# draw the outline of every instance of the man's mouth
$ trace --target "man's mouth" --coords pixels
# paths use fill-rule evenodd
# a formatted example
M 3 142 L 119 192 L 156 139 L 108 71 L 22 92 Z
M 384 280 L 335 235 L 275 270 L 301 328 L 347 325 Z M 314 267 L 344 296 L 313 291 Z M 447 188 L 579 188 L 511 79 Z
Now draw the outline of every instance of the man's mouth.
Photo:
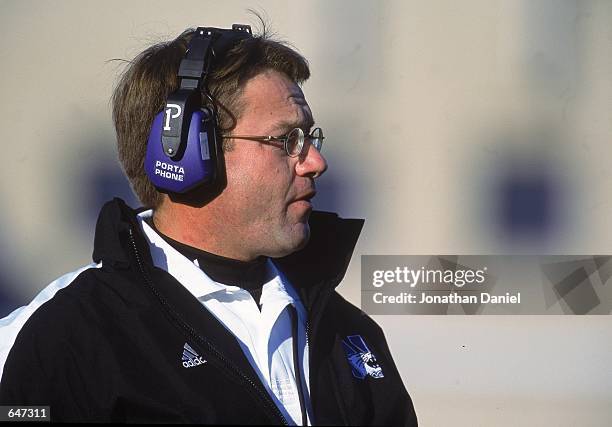
M 292 203 L 295 203 L 300 202 L 300 204 L 306 204 L 312 207 L 311 199 L 315 197 L 316 193 L 316 190 L 311 190 L 296 198 Z
M 316 191 L 315 190 L 311 190 L 296 198 L 291 202 L 292 205 L 298 207 L 298 206 L 303 209 L 308 213 L 312 210 L 313 206 L 312 207 L 311 199 L 316 195 Z

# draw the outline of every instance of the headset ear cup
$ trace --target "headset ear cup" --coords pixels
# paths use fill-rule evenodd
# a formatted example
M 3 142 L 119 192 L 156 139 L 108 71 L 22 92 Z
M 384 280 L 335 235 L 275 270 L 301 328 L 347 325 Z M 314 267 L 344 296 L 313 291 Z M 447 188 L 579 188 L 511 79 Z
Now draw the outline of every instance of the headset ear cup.
M 152 183 L 162 192 L 184 194 L 201 185 L 212 186 L 215 180 L 216 174 L 217 156 L 215 142 L 215 131 L 214 120 L 203 120 L 204 113 L 199 109 L 190 114 L 191 119 L 186 143 L 182 155 L 171 158 L 166 155 L 161 144 L 161 132 L 163 116 L 163 112 L 159 113 L 154 121 L 147 146 L 147 152 L 145 160 L 145 170 Z
M 201 207 L 217 197 L 225 188 L 227 184 L 225 168 L 224 154 L 222 148 L 222 138 L 217 137 L 217 124 L 216 117 L 213 110 L 209 108 L 202 108 L 196 113 L 200 115 L 199 130 L 199 141 L 198 150 L 201 154 L 201 159 L 208 159 L 204 162 L 205 166 L 204 174 L 208 177 L 203 185 L 197 186 L 186 192 L 181 193 L 175 192 L 169 192 L 170 199 L 175 202 L 184 204 L 195 207 Z

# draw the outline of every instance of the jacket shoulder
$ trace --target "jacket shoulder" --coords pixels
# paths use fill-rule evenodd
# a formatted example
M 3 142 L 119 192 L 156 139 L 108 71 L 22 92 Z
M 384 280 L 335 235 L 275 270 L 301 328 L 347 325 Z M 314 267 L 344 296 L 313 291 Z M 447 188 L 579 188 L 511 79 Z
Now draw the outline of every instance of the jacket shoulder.
M 18 308 L 5 317 L 0 320 L 0 376 L 2 374 L 4 363 L 18 335 L 32 317 L 37 318 L 41 309 L 49 304 L 55 305 L 56 296 L 66 289 L 70 287 L 75 283 L 81 280 L 81 277 L 87 275 L 92 270 L 100 268 L 102 264 L 90 264 L 66 274 L 53 281 L 37 294 L 33 300 L 27 305 Z
M 335 290 L 331 296 L 330 307 L 334 313 L 334 315 L 341 324 L 345 324 L 350 328 L 361 329 L 365 329 L 378 335 L 383 335 L 383 332 L 380 326 L 368 315 L 359 308 L 344 298 Z
M 61 341 L 83 336 L 94 335 L 99 328 L 107 329 L 106 324 L 131 304 L 133 305 L 138 299 L 128 293 L 133 291 L 131 286 L 125 286 L 126 280 L 117 273 L 98 264 L 78 271 L 70 275 L 66 275 L 49 285 L 29 305 L 15 311 L 0 323 L 0 336 L 14 340 L 11 351 L 17 349 L 19 343 L 24 340 L 39 340 L 38 344 L 48 349 L 54 348 Z M 57 283 L 60 279 L 63 283 Z
M 108 375 L 116 369 L 116 357 L 109 352 L 109 340 L 122 334 L 119 327 L 125 319 L 124 313 L 125 301 L 120 301 L 121 297 L 109 284 L 120 277 L 111 271 L 100 267 L 83 269 L 71 278 L 70 282 L 54 292 L 50 298 L 25 307 L 13 317 L 13 321 L 0 329 L 3 338 L 8 335 L 12 342 L 6 353 L 0 385 L 0 404 L 39 405 L 50 405 L 54 407 L 55 416 L 64 419 L 96 419 L 96 405 L 83 406 L 83 402 L 95 402 L 102 396 L 107 396 L 109 392 L 101 380 L 103 375 Z

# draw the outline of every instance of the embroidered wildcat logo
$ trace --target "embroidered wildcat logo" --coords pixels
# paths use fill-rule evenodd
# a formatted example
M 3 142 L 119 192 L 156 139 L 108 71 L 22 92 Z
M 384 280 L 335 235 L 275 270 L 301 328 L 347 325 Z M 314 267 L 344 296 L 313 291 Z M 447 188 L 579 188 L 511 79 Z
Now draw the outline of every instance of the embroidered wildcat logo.
M 382 367 L 379 365 L 375 356 L 370 350 L 363 339 L 360 335 L 352 335 L 345 338 L 342 342 L 348 361 L 351 366 L 353 376 L 359 379 L 363 379 L 368 375 L 374 378 L 384 378 Z

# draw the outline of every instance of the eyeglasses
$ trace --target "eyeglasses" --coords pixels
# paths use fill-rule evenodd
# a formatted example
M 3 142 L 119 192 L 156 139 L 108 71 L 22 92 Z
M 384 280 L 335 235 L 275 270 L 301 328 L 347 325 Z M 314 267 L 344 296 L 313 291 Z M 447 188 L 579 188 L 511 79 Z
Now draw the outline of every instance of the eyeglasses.
M 315 128 L 310 134 L 305 136 L 304 131 L 300 128 L 294 128 L 287 134 L 279 137 L 269 136 L 235 135 L 222 135 L 221 138 L 228 139 L 244 139 L 273 144 L 276 143 L 282 143 L 288 156 L 292 157 L 296 157 L 302 154 L 306 140 L 308 140 L 311 145 L 320 152 L 322 148 L 324 138 L 322 128 Z

